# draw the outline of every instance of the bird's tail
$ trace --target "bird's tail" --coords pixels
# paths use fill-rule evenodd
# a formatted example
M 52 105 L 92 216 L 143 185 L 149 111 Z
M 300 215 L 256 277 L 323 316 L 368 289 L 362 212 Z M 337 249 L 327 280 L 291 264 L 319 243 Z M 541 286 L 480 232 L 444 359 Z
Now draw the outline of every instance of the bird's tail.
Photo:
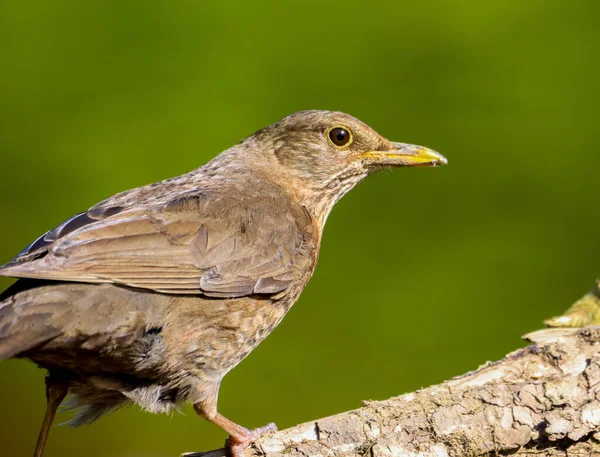
M 60 329 L 53 325 L 56 315 L 68 311 L 69 306 L 61 297 L 51 293 L 40 293 L 39 288 L 48 284 L 47 283 L 35 280 L 19 280 L 11 286 L 0 295 L 0 360 L 16 357 L 39 345 L 56 337 L 61 333 Z

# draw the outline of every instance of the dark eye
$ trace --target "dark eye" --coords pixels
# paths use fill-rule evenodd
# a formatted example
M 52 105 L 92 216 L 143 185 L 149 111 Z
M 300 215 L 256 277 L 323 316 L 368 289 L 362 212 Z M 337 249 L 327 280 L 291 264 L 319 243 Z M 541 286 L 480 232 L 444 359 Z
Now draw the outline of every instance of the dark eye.
M 329 138 L 332 143 L 338 147 L 342 147 L 348 145 L 351 139 L 351 135 L 349 131 L 341 127 L 337 127 L 329 130 Z

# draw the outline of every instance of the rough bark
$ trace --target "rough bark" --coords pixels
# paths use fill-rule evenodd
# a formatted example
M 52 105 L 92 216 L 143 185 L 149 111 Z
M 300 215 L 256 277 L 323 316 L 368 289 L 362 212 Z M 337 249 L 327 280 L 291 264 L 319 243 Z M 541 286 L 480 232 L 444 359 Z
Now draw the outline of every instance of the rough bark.
M 545 329 L 526 336 L 534 344 L 514 352 L 497 362 L 487 364 L 474 371 L 437 385 L 387 400 L 366 402 L 363 408 L 296 426 L 259 439 L 254 446 L 246 451 L 245 456 L 287 457 L 300 456 L 364 456 L 441 457 L 492 456 L 549 457 L 600 456 L 600 326 L 581 329 Z M 190 454 L 185 456 L 221 457 L 226 455 L 223 449 L 206 453 Z

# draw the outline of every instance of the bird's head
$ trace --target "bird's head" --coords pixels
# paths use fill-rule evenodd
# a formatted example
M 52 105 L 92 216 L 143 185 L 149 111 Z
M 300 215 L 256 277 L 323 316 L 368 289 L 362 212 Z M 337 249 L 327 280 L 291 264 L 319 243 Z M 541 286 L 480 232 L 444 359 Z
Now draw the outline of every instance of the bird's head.
M 364 123 L 346 113 L 326 111 L 301 111 L 293 114 L 272 125 L 257 132 L 239 145 L 243 151 L 244 161 L 253 169 L 284 187 L 317 218 L 324 221 L 335 202 L 372 172 L 391 167 L 434 166 L 448 163 L 443 156 L 425 147 L 389 141 Z

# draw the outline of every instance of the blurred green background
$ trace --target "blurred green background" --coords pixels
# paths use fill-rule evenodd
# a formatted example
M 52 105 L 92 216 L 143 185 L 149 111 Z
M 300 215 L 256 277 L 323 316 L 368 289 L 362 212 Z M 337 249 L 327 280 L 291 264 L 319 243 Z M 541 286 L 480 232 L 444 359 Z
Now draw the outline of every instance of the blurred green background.
M 548 0 L 442 1 L 253 2 L 172 0 L 154 1 L 8 0 L 0 3 L 0 210 L 0 261 L 8 261 L 23 246 L 64 219 L 119 191 L 188 172 L 260 128 L 300 109 L 342 110 L 359 117 L 390 139 L 426 145 L 448 156 L 451 165 L 438 169 L 403 169 L 372 176 L 338 204 L 328 221 L 317 272 L 300 300 L 277 330 L 223 381 L 220 412 L 251 428 L 274 420 L 281 428 L 361 406 L 362 399 L 383 399 L 448 379 L 521 346 L 520 335 L 540 327 L 543 319 L 561 312 L 591 286 L 600 272 L 597 225 L 600 221 L 595 181 L 600 167 L 599 91 L 600 2 Z M 131 407 L 81 429 L 53 428 L 46 456 L 173 457 L 184 451 L 207 450 L 221 445 L 226 435 L 185 408 L 184 415 L 152 416 Z M 45 403 L 42 371 L 26 361 L 0 363 L 0 454 L 16 457 L 31 455 Z

